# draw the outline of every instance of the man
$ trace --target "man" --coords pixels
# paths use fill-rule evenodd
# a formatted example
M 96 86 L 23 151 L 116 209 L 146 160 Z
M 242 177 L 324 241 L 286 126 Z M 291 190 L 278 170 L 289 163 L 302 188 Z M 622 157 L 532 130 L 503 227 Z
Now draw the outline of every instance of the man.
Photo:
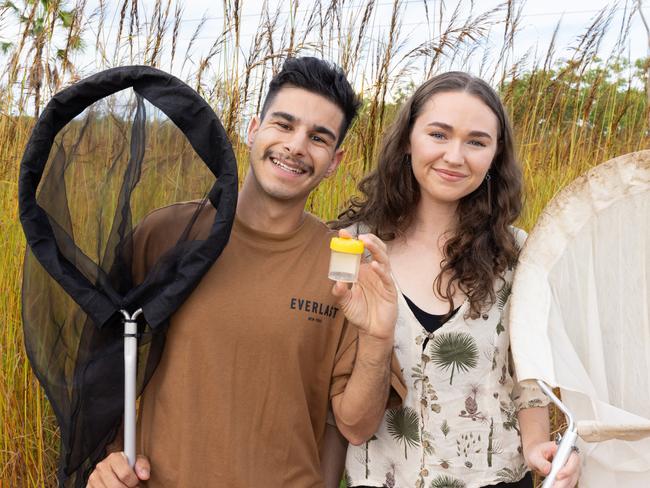
M 272 81 L 260 116 L 252 119 L 247 134 L 251 166 L 240 192 L 235 223 L 227 248 L 171 321 L 163 356 L 141 399 L 137 451 L 143 454 L 132 471 L 122 453 L 116 451 L 99 464 L 89 478 L 90 487 L 137 486 L 142 481 L 153 487 L 323 487 L 319 450 L 323 444 L 329 402 L 341 433 L 353 444 L 361 444 L 375 432 L 386 406 L 390 385 L 403 397 L 405 392 L 396 367 L 391 381 L 391 360 L 397 297 L 383 243 L 371 235 L 361 236 L 374 260 L 362 267 L 358 284 L 352 287 L 337 282 L 333 288 L 327 278 L 330 234 L 326 226 L 303 210 L 308 196 L 323 179 L 334 174 L 343 156 L 340 144 L 359 107 L 356 96 L 341 70 L 315 58 L 290 58 Z M 172 205 L 150 214 L 140 226 L 135 237 L 136 253 L 147 268 L 198 209 L 198 202 Z M 197 219 L 211 222 L 216 210 L 208 207 Z

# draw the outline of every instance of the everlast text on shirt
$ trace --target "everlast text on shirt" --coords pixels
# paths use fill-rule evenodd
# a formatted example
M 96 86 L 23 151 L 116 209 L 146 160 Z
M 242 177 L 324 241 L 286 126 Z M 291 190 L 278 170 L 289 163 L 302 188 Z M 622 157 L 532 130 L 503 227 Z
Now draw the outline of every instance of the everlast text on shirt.
M 335 318 L 336 315 L 339 309 L 333 305 L 326 304 L 316 301 L 302 298 L 292 297 L 290 303 L 290 308 L 296 310 L 302 311 L 306 313 L 315 314 L 326 317 Z

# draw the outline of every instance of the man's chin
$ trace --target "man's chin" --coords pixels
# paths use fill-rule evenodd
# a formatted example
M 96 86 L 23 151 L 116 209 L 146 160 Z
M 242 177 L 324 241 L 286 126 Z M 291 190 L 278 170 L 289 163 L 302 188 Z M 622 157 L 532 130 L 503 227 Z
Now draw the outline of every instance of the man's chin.
M 276 174 L 258 171 L 253 173 L 253 175 L 257 181 L 258 190 L 264 194 L 260 196 L 286 204 L 291 202 L 304 203 L 311 192 L 317 187 L 319 182 L 309 181 L 314 176 L 310 175 L 304 175 L 294 178 L 278 178 Z
M 301 202 L 306 200 L 311 190 L 301 191 L 294 188 L 284 188 L 279 185 L 275 185 L 271 186 L 262 187 L 262 189 L 268 198 L 274 200 L 285 203 L 296 202 Z

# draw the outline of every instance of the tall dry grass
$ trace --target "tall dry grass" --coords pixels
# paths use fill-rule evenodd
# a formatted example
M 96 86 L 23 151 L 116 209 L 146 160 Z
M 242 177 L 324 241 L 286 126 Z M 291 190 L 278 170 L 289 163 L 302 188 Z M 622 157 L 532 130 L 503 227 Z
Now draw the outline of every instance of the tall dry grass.
M 308 209 L 325 219 L 334 218 L 355 191 L 358 181 L 374 164 L 382 132 L 392 118 L 399 103 L 420 81 L 456 65 L 488 79 L 500 92 L 512 116 L 525 175 L 527 201 L 520 225 L 529 230 L 545 204 L 559 189 L 588 168 L 611 157 L 648 147 L 649 135 L 647 87 L 648 59 L 639 62 L 636 69 L 624 53 L 629 40 L 629 23 L 636 11 L 627 4 L 623 24 L 613 24 L 614 6 L 600 12 L 576 39 L 570 57 L 560 60 L 554 40 L 540 56 L 532 53 L 515 60 L 515 47 L 522 20 L 521 5 L 510 0 L 494 10 L 463 15 L 462 0 L 454 5 L 440 1 L 409 2 L 393 0 L 389 19 L 376 16 L 384 2 L 373 0 L 358 2 L 316 0 L 307 5 L 291 2 L 275 9 L 264 1 L 251 39 L 243 30 L 242 3 L 236 0 L 223 0 L 224 20 L 201 19 L 182 50 L 183 5 L 171 0 L 156 0 L 153 5 L 131 0 L 120 0 L 117 11 L 104 0 L 91 12 L 84 1 L 31 1 L 4 3 L 0 8 L 0 28 L 11 22 L 19 27 L 18 34 L 6 44 L 0 86 L 0 328 L 0 486 L 21 487 L 54 486 L 57 443 L 56 425 L 47 401 L 32 374 L 24 354 L 20 314 L 20 287 L 24 240 L 17 218 L 17 168 L 30 131 L 41 106 L 54 92 L 94 70 L 117 65 L 143 63 L 171 71 L 196 89 L 214 107 L 233 139 L 242 177 L 246 170 L 246 149 L 240 138 L 249 117 L 259 109 L 266 84 L 288 54 L 314 54 L 335 61 L 345 69 L 363 96 L 364 106 L 346 141 L 346 155 L 342 169 L 318 188 L 309 199 Z M 428 38 L 418 46 L 408 47 L 408 29 L 403 20 L 407 9 L 421 8 Z M 603 51 L 602 40 L 611 31 L 620 32 L 616 44 Z M 195 49 L 203 36 L 212 37 L 210 48 L 202 52 Z M 500 46 L 490 53 L 486 48 L 488 37 L 502 39 Z M 82 51 L 94 54 L 92 69 L 84 68 Z M 554 413 L 554 426 L 561 422 Z

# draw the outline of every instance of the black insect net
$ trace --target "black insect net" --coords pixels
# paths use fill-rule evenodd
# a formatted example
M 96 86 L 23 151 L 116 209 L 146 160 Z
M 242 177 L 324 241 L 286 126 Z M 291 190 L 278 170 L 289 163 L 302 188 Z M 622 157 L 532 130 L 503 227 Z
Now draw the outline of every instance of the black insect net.
M 106 455 L 106 445 L 113 440 L 122 422 L 124 403 L 124 332 L 122 314 L 142 309 L 138 322 L 137 392 L 141 392 L 154 370 L 161 355 L 168 318 L 184 301 L 227 244 L 236 206 L 237 172 L 235 157 L 224 130 L 211 108 L 195 91 L 173 76 L 149 67 L 137 66 L 111 69 L 92 76 L 55 95 L 44 110 L 31 135 L 20 168 L 19 194 L 20 216 L 27 240 L 23 285 L 23 318 L 26 350 L 34 370 L 53 407 L 61 432 L 59 479 L 65 486 L 82 486 L 94 464 Z M 192 216 L 174 226 L 182 230 L 170 233 L 165 249 L 144 265 L 142 255 L 136 255 L 138 226 L 155 209 L 186 200 L 198 200 Z M 135 277 L 134 269 L 146 270 Z

